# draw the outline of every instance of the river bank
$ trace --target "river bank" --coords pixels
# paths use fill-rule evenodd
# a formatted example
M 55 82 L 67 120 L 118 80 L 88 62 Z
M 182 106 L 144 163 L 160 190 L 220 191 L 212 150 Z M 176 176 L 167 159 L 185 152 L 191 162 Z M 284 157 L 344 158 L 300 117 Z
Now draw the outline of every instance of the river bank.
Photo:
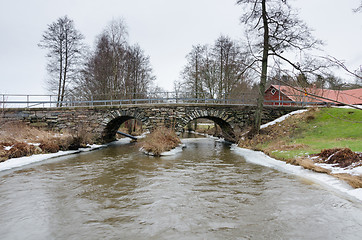
M 261 151 L 273 158 L 317 172 L 331 175 L 345 181 L 353 187 L 358 188 L 362 188 L 362 161 L 360 152 L 362 152 L 362 135 L 361 126 L 362 112 L 358 110 L 335 108 L 326 108 L 320 109 L 312 108 L 307 111 L 298 112 L 285 116 L 278 120 L 262 126 L 260 133 L 252 138 L 243 137 L 237 146 L 244 148 Z M 329 152 L 328 156 L 322 157 L 322 155 Z
M 8 161 L 10 159 L 24 157 L 33 155 L 54 153 L 68 151 L 72 151 L 84 148 L 88 148 L 89 146 L 94 144 L 92 134 L 87 132 L 81 128 L 75 131 L 69 132 L 55 132 L 32 126 L 31 126 L 19 121 L 14 122 L 0 122 L 0 162 Z

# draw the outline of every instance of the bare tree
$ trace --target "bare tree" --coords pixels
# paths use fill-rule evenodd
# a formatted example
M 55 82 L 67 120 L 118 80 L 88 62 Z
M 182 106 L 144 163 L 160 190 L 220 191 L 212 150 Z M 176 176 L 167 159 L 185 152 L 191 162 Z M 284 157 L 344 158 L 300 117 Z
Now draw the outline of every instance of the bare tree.
M 193 46 L 191 51 L 186 57 L 188 61 L 188 63 L 185 67 L 182 73 L 182 76 L 185 81 L 186 85 L 189 89 L 188 89 L 191 94 L 192 92 L 194 98 L 198 98 L 199 94 L 203 92 L 201 78 L 202 65 L 203 59 L 205 56 L 205 52 L 207 47 L 199 44 L 200 45 Z
M 83 35 L 79 31 L 75 29 L 73 21 L 66 16 L 63 17 L 59 18 L 47 27 L 49 28 L 43 33 L 42 39 L 38 45 L 39 47 L 50 50 L 46 56 L 47 56 L 49 60 L 47 67 L 47 69 L 51 79 L 49 89 L 57 91 L 57 106 L 62 106 L 68 85 L 75 74 L 79 73 L 79 61 L 83 46 L 82 40 L 84 39 Z
M 251 55 L 255 57 L 255 63 L 261 65 L 258 100 L 257 103 L 257 110 L 255 116 L 254 132 L 258 133 L 260 128 L 264 97 L 265 88 L 268 75 L 268 62 L 270 56 L 278 58 L 287 63 L 302 73 L 303 67 L 302 63 L 294 62 L 286 57 L 286 52 L 297 51 L 301 53 L 309 49 L 313 48 L 322 43 L 313 38 L 311 34 L 311 30 L 298 18 L 297 14 L 288 3 L 288 0 L 282 0 L 278 1 L 272 0 L 237 0 L 237 4 L 244 5 L 246 10 L 241 19 L 247 27 L 246 33 L 249 44 Z
M 362 0 L 360 4 L 357 8 L 353 9 L 353 10 L 355 13 L 362 12 Z
M 356 71 L 351 70 L 348 66 L 346 66 L 345 62 L 336 58 L 331 56 L 328 56 L 323 58 L 332 64 L 331 65 L 336 67 L 341 68 L 350 75 L 353 76 L 358 79 L 362 80 L 362 66 L 358 67 L 360 68 L 355 70 Z
M 227 36 L 220 36 L 216 41 L 212 49 L 212 54 L 214 57 L 214 61 L 216 65 L 216 71 L 218 82 L 218 92 L 219 97 L 225 97 L 233 95 L 235 96 L 234 91 L 243 89 L 242 85 L 247 85 L 249 84 L 246 78 L 247 63 L 249 60 L 246 56 L 245 52 L 237 42 L 233 41 Z M 244 90 L 248 90 L 245 87 Z
M 111 64 L 109 67 L 111 68 L 112 74 L 111 78 L 109 80 L 109 91 L 111 98 L 116 97 L 122 91 L 121 86 L 123 86 L 125 81 L 124 76 L 126 67 L 124 63 L 126 58 L 128 46 L 128 34 L 126 25 L 123 19 L 119 19 L 117 20 L 113 19 L 106 28 L 103 34 L 108 38 L 110 48 L 111 58 Z
M 127 38 L 127 33 L 125 23 L 121 20 L 113 20 L 97 39 L 95 50 L 88 58 L 82 73 L 81 80 L 78 82 L 76 91 L 80 93 L 87 93 L 89 98 L 101 100 L 121 99 L 143 97 L 148 90 L 151 83 L 155 78 L 152 72 L 149 56 L 146 56 L 144 52 L 139 45 L 129 46 Z M 136 94 L 141 92 L 145 94 L 142 96 Z
M 218 98 L 227 98 L 231 97 L 236 98 L 240 97 L 240 92 L 243 90 L 249 90 L 248 86 L 250 83 L 247 78 L 246 69 L 248 59 L 247 59 L 245 54 L 241 51 L 241 46 L 236 41 L 232 41 L 228 36 L 220 36 L 212 46 L 206 45 L 200 45 L 193 46 L 192 50 L 186 57 L 187 59 L 187 63 L 182 72 L 182 77 L 185 85 L 190 93 L 196 98 L 200 97 L 202 98 L 206 97 L 211 99 Z
M 129 47 L 126 55 L 126 76 L 125 87 L 128 93 L 130 93 L 134 99 L 138 97 L 145 98 L 148 90 L 151 84 L 155 78 L 152 73 L 152 69 L 150 64 L 150 60 L 149 56 L 146 56 L 144 52 L 138 44 Z

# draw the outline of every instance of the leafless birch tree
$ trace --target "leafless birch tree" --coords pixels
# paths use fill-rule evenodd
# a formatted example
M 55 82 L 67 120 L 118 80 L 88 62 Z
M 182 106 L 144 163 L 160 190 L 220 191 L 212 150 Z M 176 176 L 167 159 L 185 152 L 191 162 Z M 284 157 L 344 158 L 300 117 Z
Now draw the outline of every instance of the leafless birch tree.
M 44 32 L 42 39 L 38 45 L 40 47 L 48 50 L 47 58 L 49 59 L 47 68 L 50 78 L 49 85 L 49 89 L 57 92 L 57 106 L 62 106 L 66 93 L 68 85 L 72 79 L 79 71 L 79 61 L 83 45 L 82 41 L 84 38 L 82 34 L 74 28 L 74 22 L 66 16 L 59 18 L 47 27 L 49 28 Z
M 127 29 L 123 20 L 113 20 L 98 37 L 96 43 L 95 51 L 89 55 L 75 90 L 79 95 L 83 95 L 86 99 L 100 100 L 123 99 L 129 99 L 147 96 L 139 96 L 140 93 L 145 94 L 148 90 L 155 77 L 153 75 L 149 57 L 144 52 L 139 45 L 130 46 L 128 42 L 128 36 Z

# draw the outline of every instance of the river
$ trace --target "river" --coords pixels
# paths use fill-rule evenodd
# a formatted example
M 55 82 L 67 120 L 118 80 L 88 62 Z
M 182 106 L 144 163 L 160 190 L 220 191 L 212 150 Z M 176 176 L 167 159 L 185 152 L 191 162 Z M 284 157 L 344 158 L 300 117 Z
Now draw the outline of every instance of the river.
M 352 200 L 299 177 L 248 162 L 231 150 L 229 145 L 207 138 L 185 140 L 186 147 L 181 153 L 171 156 L 156 158 L 142 154 L 134 144 L 123 144 L 117 143 L 101 150 L 56 158 L 8 171 L 0 172 L 0 239 L 186 239 L 362 239 L 362 206 L 360 202 Z

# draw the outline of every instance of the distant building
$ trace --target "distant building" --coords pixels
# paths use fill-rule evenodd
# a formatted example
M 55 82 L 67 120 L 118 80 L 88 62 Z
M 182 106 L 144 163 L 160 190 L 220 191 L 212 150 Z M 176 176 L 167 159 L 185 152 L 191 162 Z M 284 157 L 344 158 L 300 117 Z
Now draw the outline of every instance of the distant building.
M 267 105 L 318 105 L 324 105 L 326 104 L 341 105 L 331 100 L 333 100 L 341 102 L 345 104 L 356 105 L 362 105 L 362 88 L 349 90 L 335 90 L 315 88 L 302 88 L 298 87 L 295 89 L 291 87 L 287 86 L 277 85 L 272 85 L 265 91 L 264 104 Z M 315 97 L 308 94 L 314 94 L 323 98 Z

